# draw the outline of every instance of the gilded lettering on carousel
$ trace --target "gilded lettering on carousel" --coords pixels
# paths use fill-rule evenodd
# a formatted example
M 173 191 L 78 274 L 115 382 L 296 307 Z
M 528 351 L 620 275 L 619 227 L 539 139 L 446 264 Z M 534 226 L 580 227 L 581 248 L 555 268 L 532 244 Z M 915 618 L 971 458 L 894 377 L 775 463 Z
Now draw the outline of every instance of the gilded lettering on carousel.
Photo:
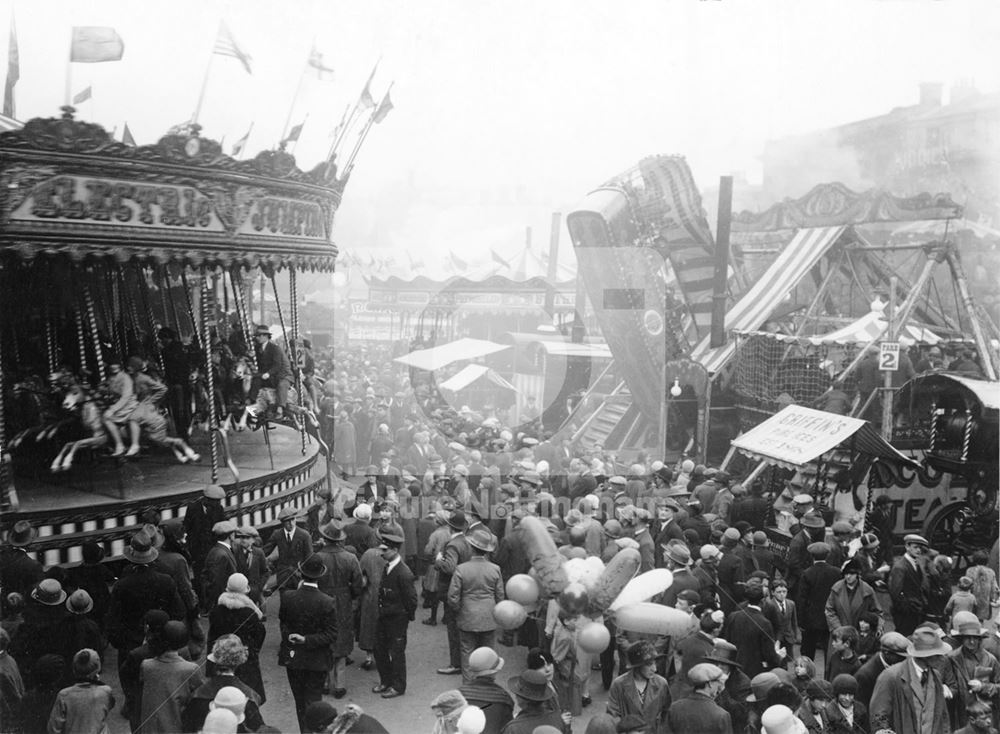
M 325 234 L 321 207 L 315 202 L 301 201 L 272 197 L 263 197 L 254 203 L 253 212 L 240 229 L 240 233 L 280 235 L 318 239 L 324 238 Z

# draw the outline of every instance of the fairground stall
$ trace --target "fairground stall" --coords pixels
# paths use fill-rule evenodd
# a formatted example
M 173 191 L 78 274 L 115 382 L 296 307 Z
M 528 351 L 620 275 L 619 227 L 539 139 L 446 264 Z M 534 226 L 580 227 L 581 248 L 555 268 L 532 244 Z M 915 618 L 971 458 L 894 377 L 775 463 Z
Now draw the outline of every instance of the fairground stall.
M 251 343 L 271 340 L 252 320 L 247 295 L 249 282 L 265 277 L 278 305 L 278 323 L 271 325 L 275 344 L 297 366 L 297 273 L 333 270 L 337 252 L 330 234 L 345 182 L 327 162 L 305 173 L 282 148 L 241 162 L 224 155 L 218 142 L 200 137 L 197 126 L 139 147 L 118 143 L 100 126 L 74 119 L 71 107 L 59 118 L 29 120 L 23 128 L 0 134 L 0 421 L 5 528 L 25 519 L 40 530 L 29 550 L 47 564 L 79 561 L 81 542 L 99 541 L 110 557 L 118 556 L 143 511 L 154 510 L 163 519 L 174 517 L 210 483 L 224 486 L 229 517 L 256 525 L 270 522 L 281 505 L 306 506 L 328 478 L 320 444 L 312 435 L 308 396 L 294 368 L 285 411 L 274 411 L 275 390 L 254 390 L 257 355 Z M 129 450 L 115 449 L 116 428 Z M 233 430 L 263 424 L 266 430 Z

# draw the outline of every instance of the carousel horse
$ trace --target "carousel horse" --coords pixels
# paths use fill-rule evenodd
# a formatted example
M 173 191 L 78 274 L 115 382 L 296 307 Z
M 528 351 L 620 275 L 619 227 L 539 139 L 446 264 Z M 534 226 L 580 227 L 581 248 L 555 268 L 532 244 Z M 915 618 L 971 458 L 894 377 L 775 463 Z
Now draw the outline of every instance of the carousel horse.
M 80 440 L 67 442 L 56 456 L 50 467 L 51 472 L 67 471 L 71 468 L 76 452 L 82 448 L 98 448 L 107 444 L 109 437 L 102 421 L 103 410 L 91 393 L 78 384 L 72 384 L 67 388 L 61 405 L 65 410 L 79 413 L 79 419 L 85 430 L 91 435 Z

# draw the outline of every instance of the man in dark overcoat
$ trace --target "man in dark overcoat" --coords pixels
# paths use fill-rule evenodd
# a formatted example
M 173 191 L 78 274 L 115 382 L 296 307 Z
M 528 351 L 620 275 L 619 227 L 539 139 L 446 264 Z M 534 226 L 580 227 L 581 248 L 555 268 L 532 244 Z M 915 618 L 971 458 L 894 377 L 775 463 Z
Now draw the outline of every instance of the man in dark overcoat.
M 927 593 L 924 582 L 924 572 L 922 568 L 921 559 L 929 547 L 927 540 L 917 534 L 909 534 L 904 537 L 905 554 L 893 563 L 888 580 L 889 592 L 891 600 L 893 620 L 897 631 L 904 635 L 910 635 L 924 619 L 924 615 L 927 604 Z
M 761 607 L 763 596 L 761 587 L 752 585 L 746 588 L 745 596 L 746 601 L 740 605 L 734 613 L 725 620 L 722 637 L 738 645 L 736 660 L 742 667 L 747 676 L 751 678 L 764 671 L 766 663 L 768 668 L 781 667 L 786 651 L 782 648 L 777 647 L 777 637 L 771 623 L 764 614 Z
M 22 520 L 16 522 L 7 534 L 6 542 L 0 550 L 0 586 L 3 590 L 3 594 L 0 598 L 0 606 L 5 610 L 7 594 L 16 592 L 26 599 L 35 586 L 44 576 L 44 566 L 28 555 L 26 549 L 37 537 L 37 530 L 29 522 Z
M 353 604 L 361 595 L 364 582 L 361 568 L 357 557 L 343 545 L 346 537 L 342 524 L 333 519 L 319 529 L 319 534 L 327 542 L 315 553 L 328 569 L 328 573 L 318 581 L 319 590 L 334 599 L 337 611 L 337 636 L 332 646 L 334 663 L 330 676 L 330 691 L 335 698 L 341 698 L 346 694 L 345 679 L 346 659 L 353 650 L 354 636 Z
M 282 526 L 275 529 L 263 547 L 264 556 L 270 556 L 273 551 L 277 550 L 277 557 L 273 565 L 275 574 L 274 587 L 267 586 L 264 591 L 264 597 L 268 596 L 276 589 L 282 593 L 295 587 L 297 568 L 312 554 L 312 541 L 307 531 L 295 525 L 300 513 L 293 507 L 289 506 L 282 509 L 277 517 Z
M 689 671 L 688 675 L 694 690 L 685 697 L 672 703 L 667 713 L 667 731 L 676 732 L 699 732 L 699 734 L 733 734 L 730 714 L 714 701 L 722 691 L 726 682 L 723 669 L 711 663 L 700 663 Z
M 236 573 L 238 569 L 233 547 L 234 538 L 238 528 L 235 522 L 230 519 L 214 524 L 212 531 L 216 541 L 207 553 L 202 571 L 201 583 L 203 591 L 204 607 L 209 613 L 214 608 L 218 601 L 219 595 L 226 590 L 227 582 L 231 574 Z
M 381 694 L 382 698 L 394 698 L 405 694 L 407 683 L 405 650 L 407 642 L 407 630 L 409 622 L 414 620 L 417 606 L 417 596 L 412 572 L 401 558 L 399 550 L 405 541 L 401 528 L 396 525 L 386 525 L 380 532 L 382 542 L 380 547 L 386 567 L 379 584 L 378 595 L 378 616 L 374 655 L 381 682 L 372 688 L 372 692 Z
M 453 534 L 446 544 L 444 549 L 435 560 L 435 566 L 438 571 L 438 598 L 446 600 L 450 586 L 452 577 L 457 567 L 471 558 L 472 550 L 465 537 L 465 532 L 468 527 L 468 522 L 464 512 L 456 509 L 448 519 L 448 524 Z M 457 623 L 457 615 L 447 603 L 444 608 L 443 620 L 447 628 L 449 652 L 449 665 L 438 669 L 438 674 L 449 675 L 462 673 L 462 661 L 459 630 Z
M 185 507 L 183 524 L 186 535 L 187 548 L 190 555 L 192 569 L 195 579 L 201 578 L 205 558 L 215 541 L 212 531 L 213 525 L 226 519 L 222 503 L 227 494 L 221 485 L 208 485 L 203 490 L 202 496 Z M 207 600 L 201 598 L 202 608 Z M 199 585 L 196 591 L 201 594 L 202 590 Z
M 813 559 L 813 563 L 803 574 L 800 582 L 797 603 L 799 619 L 802 631 L 802 643 L 801 654 L 813 660 L 817 649 L 826 651 L 830 633 L 825 611 L 827 600 L 835 583 L 840 580 L 840 570 L 826 563 L 830 548 L 827 543 L 814 543 L 808 546 L 808 550 Z

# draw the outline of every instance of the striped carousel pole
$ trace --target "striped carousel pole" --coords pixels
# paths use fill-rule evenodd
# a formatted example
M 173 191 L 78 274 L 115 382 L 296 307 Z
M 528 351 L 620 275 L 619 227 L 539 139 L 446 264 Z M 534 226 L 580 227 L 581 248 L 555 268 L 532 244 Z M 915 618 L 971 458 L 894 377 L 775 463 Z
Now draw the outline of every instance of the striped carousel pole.
M 95 310 L 95 306 L 89 283 L 84 282 L 84 297 L 87 321 L 87 326 L 89 330 L 94 350 L 95 357 L 97 364 L 97 373 L 99 378 L 99 382 L 102 383 L 106 380 L 106 369 Z
M 246 302 L 244 280 L 240 272 L 240 265 L 233 265 L 229 272 L 234 298 L 234 303 L 242 329 L 247 350 L 247 357 L 255 372 L 257 371 L 256 351 L 253 347 L 253 335 L 251 321 Z
M 202 274 L 201 322 L 201 330 L 202 344 L 204 351 L 206 371 L 206 382 L 208 397 L 209 432 L 211 453 L 211 483 L 216 484 L 218 477 L 219 456 L 216 436 L 218 425 L 218 418 L 216 412 L 214 384 L 214 371 L 212 361 L 212 349 L 209 325 L 209 310 L 213 285 L 208 277 L 206 269 L 202 267 Z
M 298 404 L 300 408 L 304 406 L 304 388 L 298 362 L 299 342 L 299 322 L 297 288 L 297 269 L 293 263 L 289 268 L 291 311 L 290 315 L 292 335 L 291 343 L 292 367 L 294 376 Z M 305 420 L 303 416 L 299 421 L 302 455 L 306 455 L 307 445 L 307 438 L 305 426 Z

